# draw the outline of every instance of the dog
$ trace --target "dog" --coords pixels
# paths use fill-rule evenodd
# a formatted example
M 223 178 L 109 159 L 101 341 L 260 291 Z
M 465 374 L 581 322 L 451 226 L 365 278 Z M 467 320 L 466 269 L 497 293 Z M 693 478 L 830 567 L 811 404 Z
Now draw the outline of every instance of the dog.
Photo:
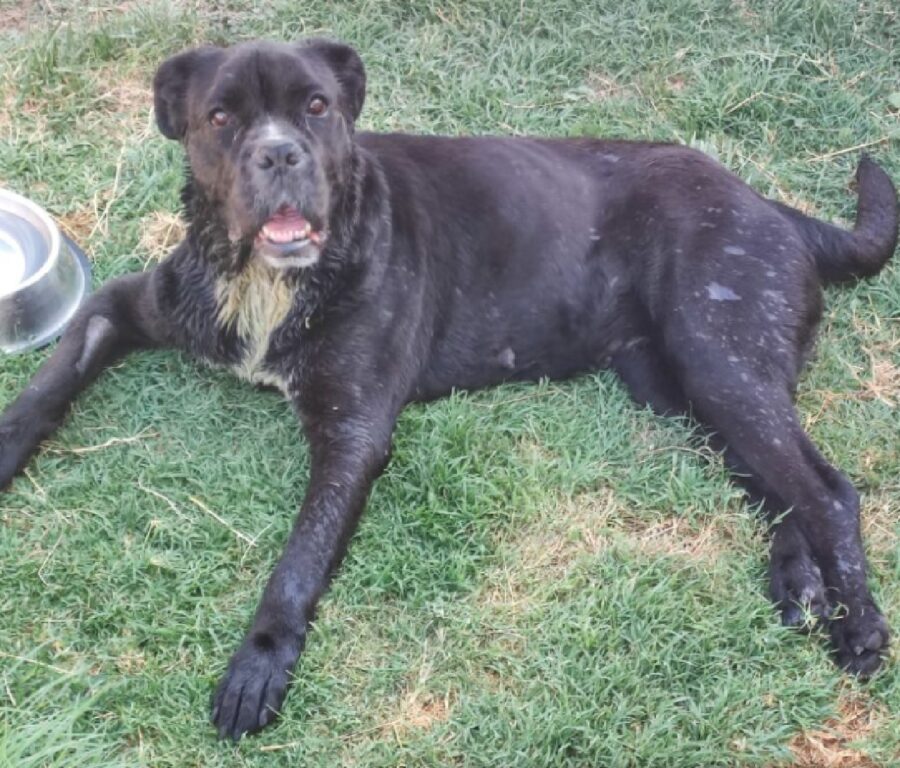
M 664 414 L 690 414 L 708 431 L 752 499 L 760 502 L 772 524 L 770 578 L 772 596 L 785 624 L 802 625 L 811 614 L 827 627 L 838 665 L 864 676 L 877 669 L 889 644 L 889 628 L 867 588 L 857 493 L 846 477 L 828 463 L 803 431 L 792 402 L 799 372 L 809 355 L 822 309 L 822 285 L 876 275 L 896 249 L 898 198 L 889 177 L 865 155 L 858 166 L 858 211 L 854 230 L 846 231 L 764 198 L 706 155 L 680 145 L 588 139 L 437 137 L 355 132 L 367 86 L 362 60 L 350 46 L 322 38 L 292 44 L 268 42 L 190 49 L 163 62 L 154 79 L 155 114 L 162 135 L 182 143 L 189 161 L 183 200 L 188 229 L 185 239 L 155 269 L 111 280 L 84 303 L 46 363 L 0 418 L 0 486 L 6 486 L 44 439 L 57 428 L 74 398 L 105 368 L 137 348 L 176 347 L 255 383 L 276 388 L 293 404 L 308 440 L 312 466 L 305 499 L 281 557 L 265 588 L 250 628 L 213 695 L 211 718 L 221 737 L 238 738 L 268 725 L 278 713 L 316 608 L 360 518 L 372 483 L 388 464 L 395 421 L 405 404 L 510 381 L 568 377 L 608 367 L 619 375 L 636 401 Z

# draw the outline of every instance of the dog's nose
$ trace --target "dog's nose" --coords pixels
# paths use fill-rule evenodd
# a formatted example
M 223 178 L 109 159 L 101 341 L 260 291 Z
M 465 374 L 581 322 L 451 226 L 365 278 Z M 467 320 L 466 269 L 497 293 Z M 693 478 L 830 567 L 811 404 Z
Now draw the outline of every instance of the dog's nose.
M 301 154 L 300 147 L 294 142 L 278 140 L 263 143 L 256 149 L 255 156 L 256 163 L 261 169 L 266 170 L 288 166 L 296 166 L 300 161 Z

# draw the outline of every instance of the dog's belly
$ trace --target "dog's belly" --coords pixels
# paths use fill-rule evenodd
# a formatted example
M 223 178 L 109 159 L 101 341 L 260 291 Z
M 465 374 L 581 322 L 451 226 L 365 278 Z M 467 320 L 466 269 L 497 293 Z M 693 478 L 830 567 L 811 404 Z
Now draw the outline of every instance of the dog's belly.
M 416 391 L 417 399 L 429 399 L 443 395 L 454 389 L 476 389 L 516 380 L 560 379 L 606 367 L 615 352 L 640 338 L 645 331 L 635 319 L 634 300 L 624 268 L 613 258 L 604 261 L 589 248 L 559 255 L 569 262 L 565 270 L 539 269 L 530 279 L 499 284 L 483 293 L 468 293 L 467 300 L 452 307 L 445 322 L 436 326 L 429 363 Z M 548 273 L 556 273 L 552 281 Z

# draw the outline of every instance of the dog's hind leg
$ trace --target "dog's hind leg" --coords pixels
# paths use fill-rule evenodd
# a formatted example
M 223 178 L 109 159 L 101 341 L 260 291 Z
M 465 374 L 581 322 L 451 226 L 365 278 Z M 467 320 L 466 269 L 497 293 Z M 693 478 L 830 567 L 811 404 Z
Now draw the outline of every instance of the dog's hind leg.
M 9 405 L 0 417 L 0 488 L 5 487 L 33 454 L 42 440 L 54 432 L 62 421 L 72 401 L 102 370 L 132 349 L 166 343 L 165 320 L 156 309 L 152 281 L 153 271 L 125 276 L 109 282 L 89 298 L 72 319 L 57 347 L 16 400 Z
M 805 626 L 810 615 L 826 620 L 829 610 L 821 573 L 814 560 L 808 543 L 795 525 L 781 525 L 773 532 L 770 580 L 773 599 L 780 609 L 784 623 L 790 626 Z M 638 405 L 647 405 L 657 414 L 670 416 L 687 415 L 691 408 L 670 363 L 664 359 L 656 346 L 648 339 L 613 355 L 612 365 Z M 713 449 L 724 452 L 724 461 L 734 481 L 744 489 L 750 503 L 761 505 L 769 522 L 775 522 L 786 507 L 770 489 L 766 490 L 755 476 L 751 468 L 735 449 L 725 443 L 719 435 L 700 425 L 700 436 L 708 439 Z
M 730 457 L 749 477 L 750 484 L 764 497 L 768 509 L 779 514 L 772 533 L 771 588 L 786 623 L 797 623 L 804 608 L 829 615 L 828 624 L 838 664 L 848 670 L 865 675 L 875 671 L 888 644 L 889 628 L 874 602 L 866 582 L 866 563 L 861 542 L 858 495 L 848 480 L 822 457 L 801 427 L 789 395 L 789 387 L 775 377 L 762 375 L 752 365 L 721 365 L 715 352 L 694 349 L 692 354 L 681 354 L 679 362 L 680 379 L 696 416 L 726 443 Z
M 672 416 L 686 414 L 688 410 L 688 403 L 671 365 L 664 359 L 657 346 L 651 339 L 645 337 L 613 354 L 610 365 L 625 385 L 634 401 L 641 406 L 649 406 L 656 414 Z
M 810 619 L 827 621 L 831 610 L 825 590 L 823 578 L 809 545 L 800 528 L 791 521 L 780 525 L 782 514 L 788 507 L 771 488 L 766 487 L 736 449 L 726 444 L 718 433 L 708 433 L 709 442 L 714 450 L 722 451 L 725 464 L 732 476 L 732 480 L 745 490 L 749 503 L 759 506 L 771 526 L 770 577 L 770 592 L 774 602 L 779 607 L 784 625 L 810 629 Z
M 770 580 L 773 599 L 780 609 L 784 623 L 790 626 L 806 626 L 809 615 L 827 620 L 829 609 L 821 573 L 813 557 L 808 543 L 796 525 L 781 525 L 773 532 Z M 633 399 L 640 405 L 647 405 L 657 414 L 672 416 L 689 414 L 690 406 L 671 365 L 649 339 L 615 354 L 611 364 L 628 389 Z M 724 461 L 734 481 L 744 489 L 750 503 L 760 505 L 770 522 L 775 522 L 786 507 L 770 489 L 766 490 L 738 452 L 723 441 L 720 436 L 700 426 L 700 435 L 708 439 L 715 450 L 724 452 Z

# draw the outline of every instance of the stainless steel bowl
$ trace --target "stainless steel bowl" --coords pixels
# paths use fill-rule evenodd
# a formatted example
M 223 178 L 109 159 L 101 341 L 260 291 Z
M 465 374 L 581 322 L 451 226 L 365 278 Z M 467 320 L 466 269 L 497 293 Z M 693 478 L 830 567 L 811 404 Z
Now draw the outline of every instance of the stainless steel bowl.
M 9 353 L 17 353 L 44 345 L 60 335 L 68 322 L 90 290 L 90 266 L 82 251 L 70 240 L 64 236 L 45 210 L 28 199 L 7 190 L 0 189 L 0 350 Z

